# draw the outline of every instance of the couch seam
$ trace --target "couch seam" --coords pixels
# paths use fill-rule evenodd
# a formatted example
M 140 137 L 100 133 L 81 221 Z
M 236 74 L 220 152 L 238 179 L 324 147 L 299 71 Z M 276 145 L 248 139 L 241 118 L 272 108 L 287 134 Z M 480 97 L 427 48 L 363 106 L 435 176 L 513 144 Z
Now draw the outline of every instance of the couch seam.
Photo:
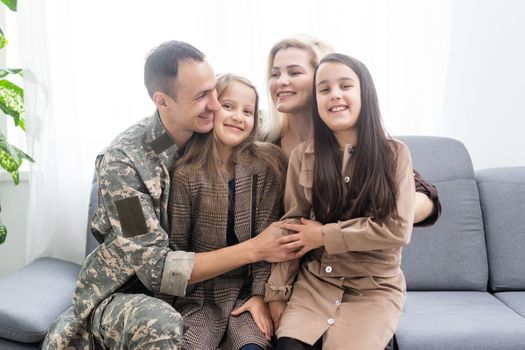
M 515 309 L 516 308 L 512 306 L 508 300 L 504 297 L 500 295 L 495 295 L 495 297 L 499 299 L 501 301 L 512 310 L 522 317 L 524 317 L 525 319 L 525 315 L 521 312 Z

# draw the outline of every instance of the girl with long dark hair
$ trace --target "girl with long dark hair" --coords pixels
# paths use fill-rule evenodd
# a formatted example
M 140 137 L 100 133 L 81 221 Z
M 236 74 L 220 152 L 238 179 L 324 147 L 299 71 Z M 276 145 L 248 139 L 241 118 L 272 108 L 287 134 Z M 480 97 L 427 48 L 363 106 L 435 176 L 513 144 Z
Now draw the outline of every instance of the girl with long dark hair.
M 322 346 L 323 350 L 342 349 L 384 349 L 394 333 L 400 317 L 406 294 L 405 278 L 400 268 L 402 246 L 409 242 L 413 224 L 415 199 L 413 170 L 409 151 L 404 144 L 388 136 L 382 125 L 377 95 L 371 75 L 364 64 L 351 57 L 334 53 L 323 57 L 314 74 L 313 126 L 314 139 L 302 144 L 293 151 L 289 163 L 284 200 L 285 211 L 283 228 L 292 233 L 280 239 L 291 249 L 296 249 L 299 255 L 307 253 L 303 259 L 274 265 L 266 289 L 266 300 L 270 301 L 272 315 L 279 315 L 274 321 L 279 327 L 276 333 L 279 339 L 277 349 L 308 349 Z

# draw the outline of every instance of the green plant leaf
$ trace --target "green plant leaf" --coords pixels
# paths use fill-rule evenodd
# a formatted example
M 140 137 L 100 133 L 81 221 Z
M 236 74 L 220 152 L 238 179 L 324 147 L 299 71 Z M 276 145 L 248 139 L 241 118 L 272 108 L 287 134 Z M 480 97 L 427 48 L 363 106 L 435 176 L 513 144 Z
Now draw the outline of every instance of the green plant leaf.
M 23 69 L 7 68 L 5 69 L 0 69 L 0 78 L 4 78 L 6 76 L 10 74 L 17 74 L 21 76 L 23 76 Z
M 17 0 L 0 0 L 12 11 L 17 11 Z
M 15 125 L 21 127 L 24 131 L 25 127 L 24 119 L 25 115 L 24 110 L 24 92 L 22 88 L 11 82 L 3 78 L 0 82 L 0 108 L 4 113 L 13 117 Z
M 0 33 L 0 49 L 4 47 L 8 44 L 8 41 L 3 34 L 4 33 Z
M 34 163 L 34 161 L 31 156 L 28 155 L 24 152 L 15 146 L 9 143 L 6 139 L 4 135 L 0 131 L 0 167 L 6 171 L 11 174 L 14 183 L 17 185 L 19 184 L 19 169 L 22 164 L 24 159 Z
M 0 166 L 10 173 L 11 176 L 15 185 L 19 185 L 19 174 L 18 170 L 20 166 L 21 163 L 17 163 L 13 157 L 2 149 L 0 149 Z
M 1 131 L 0 133 L 0 151 L 3 151 L 7 153 L 16 163 L 20 163 L 21 161 L 19 156 L 17 152 L 17 148 L 13 145 L 8 142 L 5 136 Z
M 33 163 L 35 162 L 33 158 L 18 148 L 16 146 L 12 145 L 14 147 L 18 157 L 21 159 L 21 164 L 23 160 L 23 159 L 27 160 Z
M 5 225 L 0 221 L 0 244 L 3 244 L 5 242 L 7 234 L 7 229 Z

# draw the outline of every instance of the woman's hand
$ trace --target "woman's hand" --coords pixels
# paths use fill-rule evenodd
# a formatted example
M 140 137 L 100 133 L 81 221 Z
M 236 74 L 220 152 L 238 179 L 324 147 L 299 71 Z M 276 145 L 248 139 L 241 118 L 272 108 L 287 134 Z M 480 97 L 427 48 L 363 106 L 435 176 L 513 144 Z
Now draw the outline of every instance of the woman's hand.
M 231 316 L 238 316 L 244 312 L 249 311 L 254 321 L 257 326 L 270 342 L 273 335 L 273 330 L 272 319 L 267 305 L 264 301 L 264 298 L 260 295 L 255 295 L 249 299 L 241 306 L 231 312 Z
M 317 221 L 301 218 L 301 224 L 282 223 L 281 227 L 288 230 L 296 232 L 296 233 L 279 238 L 279 241 L 285 249 L 296 251 L 296 258 L 300 257 L 312 250 L 320 247 L 324 245 L 322 229 L 323 225 Z
M 268 303 L 269 310 L 271 315 L 271 318 L 273 322 L 274 329 L 276 330 L 279 328 L 282 315 L 284 313 L 286 306 L 286 302 L 280 301 L 274 301 Z
M 258 235 L 247 242 L 253 247 L 249 249 L 255 254 L 254 262 L 261 261 L 263 260 L 272 263 L 276 263 L 290 260 L 295 258 L 295 254 L 292 250 L 288 249 L 278 241 L 282 235 L 281 222 L 274 222 Z

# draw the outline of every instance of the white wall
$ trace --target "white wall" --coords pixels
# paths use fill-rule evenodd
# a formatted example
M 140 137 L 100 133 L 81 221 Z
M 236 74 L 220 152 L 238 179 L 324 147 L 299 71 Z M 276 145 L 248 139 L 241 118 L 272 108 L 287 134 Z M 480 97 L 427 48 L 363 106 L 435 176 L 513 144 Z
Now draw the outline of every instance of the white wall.
M 525 166 L 525 43 L 525 1 L 514 0 L 492 1 L 461 0 L 454 3 L 451 51 L 447 84 L 442 116 L 438 122 L 438 134 L 456 138 L 462 141 L 469 151 L 476 169 L 505 166 Z
M 0 175 L 0 202 L 2 209 L 0 216 L 3 223 L 7 226 L 8 232 L 7 238 L 4 244 L 0 245 L 0 277 L 25 266 L 26 227 L 29 186 L 27 181 L 20 181 L 19 185 L 15 186 L 5 172 Z

